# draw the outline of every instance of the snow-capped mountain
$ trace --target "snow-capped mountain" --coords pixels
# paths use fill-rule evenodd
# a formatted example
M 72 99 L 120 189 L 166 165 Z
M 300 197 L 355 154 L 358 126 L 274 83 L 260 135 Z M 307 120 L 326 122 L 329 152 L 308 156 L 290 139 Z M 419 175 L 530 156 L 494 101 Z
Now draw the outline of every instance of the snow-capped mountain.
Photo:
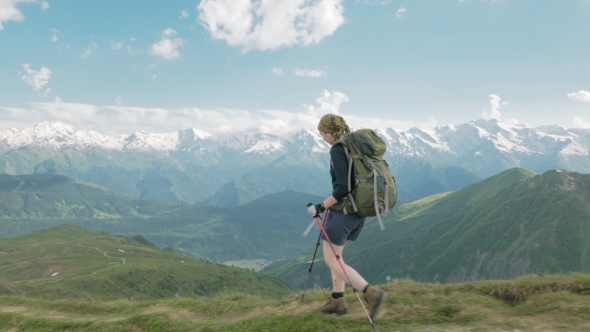
M 211 134 L 195 128 L 168 133 L 152 133 L 144 131 L 139 131 L 130 135 L 108 136 L 89 130 L 77 130 L 73 126 L 58 122 L 42 122 L 32 128 L 22 129 L 16 129 L 12 128 L 0 130 L 0 151 L 7 151 L 27 146 L 46 147 L 56 149 L 68 147 L 73 147 L 82 149 L 92 147 L 108 150 L 150 152 L 158 151 L 163 152 L 177 152 L 208 153 L 215 154 L 222 153 L 234 155 L 242 153 L 268 155 L 277 153 L 283 154 L 292 149 L 302 151 L 306 150 L 317 153 L 328 152 L 328 146 L 318 134 L 307 130 L 303 130 L 294 135 L 291 139 L 263 133 L 255 133 L 221 139 L 214 139 Z
M 518 166 L 540 172 L 552 168 L 567 168 L 574 171 L 590 172 L 590 129 L 574 129 L 553 125 L 534 128 L 523 124 L 509 125 L 493 119 L 472 121 L 464 124 L 443 126 L 428 130 L 415 128 L 405 131 L 390 128 L 374 129 L 388 144 L 387 159 L 394 160 L 409 158 L 420 158 L 441 161 L 450 165 L 462 167 L 480 176 L 488 176 L 508 168 Z M 183 159 L 196 157 L 200 160 L 208 160 L 208 165 L 226 161 L 242 161 L 238 156 L 249 156 L 247 160 L 251 160 L 255 155 L 267 160 L 284 155 L 314 155 L 327 153 L 329 147 L 315 131 L 302 130 L 289 137 L 279 137 L 271 134 L 255 133 L 225 138 L 216 138 L 204 131 L 196 129 L 179 130 L 171 133 L 152 133 L 141 131 L 129 135 L 109 136 L 86 130 L 77 130 L 73 126 L 57 122 L 42 122 L 32 128 L 22 129 L 5 129 L 0 131 L 0 151 L 5 152 L 23 147 L 34 146 L 54 149 L 71 148 L 84 149 L 92 147 L 107 150 L 142 152 L 163 152 Z

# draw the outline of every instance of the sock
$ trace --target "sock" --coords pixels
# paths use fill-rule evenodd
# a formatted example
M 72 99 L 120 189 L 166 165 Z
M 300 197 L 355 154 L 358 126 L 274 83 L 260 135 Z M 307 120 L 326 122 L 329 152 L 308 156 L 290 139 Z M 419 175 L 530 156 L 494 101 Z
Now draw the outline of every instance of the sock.
M 332 295 L 333 298 L 336 299 L 343 297 L 343 292 L 333 292 Z
M 366 293 L 366 292 L 370 286 L 368 283 L 367 285 L 363 290 L 362 292 L 365 293 Z

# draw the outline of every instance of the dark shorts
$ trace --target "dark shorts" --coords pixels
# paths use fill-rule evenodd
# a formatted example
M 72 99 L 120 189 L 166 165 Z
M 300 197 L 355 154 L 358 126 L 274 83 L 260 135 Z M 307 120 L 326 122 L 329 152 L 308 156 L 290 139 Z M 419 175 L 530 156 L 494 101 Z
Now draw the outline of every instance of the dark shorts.
M 346 215 L 342 213 L 338 212 L 329 211 L 325 226 L 324 227 L 327 234 L 332 244 L 340 246 L 344 245 L 348 241 L 355 241 L 358 237 L 365 223 L 365 217 L 361 217 L 355 214 L 350 214 Z M 327 240 L 322 232 L 321 239 Z

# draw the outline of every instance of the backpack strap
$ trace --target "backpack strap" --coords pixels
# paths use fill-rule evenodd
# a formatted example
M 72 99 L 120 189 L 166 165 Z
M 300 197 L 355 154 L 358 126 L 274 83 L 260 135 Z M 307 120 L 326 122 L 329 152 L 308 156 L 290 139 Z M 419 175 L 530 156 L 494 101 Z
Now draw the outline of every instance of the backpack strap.
M 381 216 L 381 209 L 379 205 L 378 204 L 378 184 L 377 184 L 380 171 L 378 171 L 378 169 L 375 163 L 371 160 L 369 158 L 365 158 L 365 159 L 371 166 L 373 172 L 374 196 L 374 203 L 376 214 L 381 230 L 385 230 L 384 225 Z M 385 193 L 387 198 L 388 193 L 387 190 L 387 183 L 386 185 L 386 191 Z
M 348 170 L 348 193 L 347 195 L 355 213 L 358 211 L 358 208 L 353 197 L 352 192 L 352 185 L 351 181 L 352 173 L 353 162 L 353 158 L 359 158 L 355 156 L 352 156 L 349 150 L 348 143 L 347 141 L 340 143 L 343 145 L 346 156 L 348 160 L 349 165 Z M 347 214 L 346 207 L 344 210 L 344 214 Z
M 352 172 L 353 158 L 358 158 L 358 156 L 351 155 L 350 150 L 348 143 L 346 139 L 346 135 L 343 135 L 334 145 L 338 144 L 342 144 L 342 146 L 346 155 L 346 159 L 348 159 L 348 201 L 352 204 L 352 208 L 355 213 L 359 210 L 352 196 L 352 184 L 350 180 L 352 176 Z M 343 212 L 344 214 L 348 214 L 348 212 L 345 205 Z M 334 166 L 332 163 L 332 169 Z

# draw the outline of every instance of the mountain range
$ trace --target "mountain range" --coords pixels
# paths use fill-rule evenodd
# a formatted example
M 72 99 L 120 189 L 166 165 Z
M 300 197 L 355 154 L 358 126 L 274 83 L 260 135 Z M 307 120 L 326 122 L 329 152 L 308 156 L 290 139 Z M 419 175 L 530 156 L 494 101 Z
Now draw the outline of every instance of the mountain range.
M 0 131 L 0 172 L 11 175 L 36 173 L 59 174 L 104 186 L 130 196 L 179 204 L 196 203 L 220 206 L 232 206 L 241 205 L 268 194 L 292 190 L 323 196 L 330 192 L 328 146 L 314 130 L 303 129 L 288 137 L 257 133 L 226 137 L 215 137 L 203 130 L 189 129 L 164 134 L 141 131 L 128 135 L 109 136 L 86 130 L 78 130 L 69 124 L 42 122 L 31 128 L 23 129 L 5 129 Z M 584 173 L 590 171 L 590 129 L 579 129 L 556 126 L 543 126 L 534 128 L 521 124 L 507 124 L 494 119 L 474 121 L 459 125 L 450 125 L 427 130 L 415 128 L 405 131 L 390 128 L 374 129 L 387 143 L 386 159 L 397 180 L 399 201 L 405 202 L 441 192 L 454 190 L 513 167 L 521 167 L 540 173 L 557 168 Z
M 193 135 L 195 131 L 177 132 L 176 137 L 185 145 L 175 150 L 167 150 L 161 147 L 172 147 L 170 136 L 154 135 L 140 133 L 123 139 L 86 131 L 79 131 L 70 126 L 59 123 L 42 123 L 32 128 L 21 130 L 12 129 L 0 132 L 0 165 L 5 165 L 0 170 L 7 174 L 29 174 L 33 173 L 58 174 L 97 184 L 136 198 L 156 200 L 177 204 L 196 203 L 220 206 L 234 206 L 244 204 L 265 195 L 290 190 L 325 196 L 330 190 L 328 146 L 313 132 L 304 130 L 294 135 L 292 142 L 275 136 L 260 134 L 235 137 L 222 141 L 213 141 L 207 134 Z M 399 171 L 398 190 L 399 201 L 411 200 L 437 192 L 457 189 L 480 178 L 463 169 L 440 162 L 415 158 L 405 158 L 398 160 L 390 160 L 390 165 Z M 191 135 L 193 143 L 188 145 L 186 137 Z

